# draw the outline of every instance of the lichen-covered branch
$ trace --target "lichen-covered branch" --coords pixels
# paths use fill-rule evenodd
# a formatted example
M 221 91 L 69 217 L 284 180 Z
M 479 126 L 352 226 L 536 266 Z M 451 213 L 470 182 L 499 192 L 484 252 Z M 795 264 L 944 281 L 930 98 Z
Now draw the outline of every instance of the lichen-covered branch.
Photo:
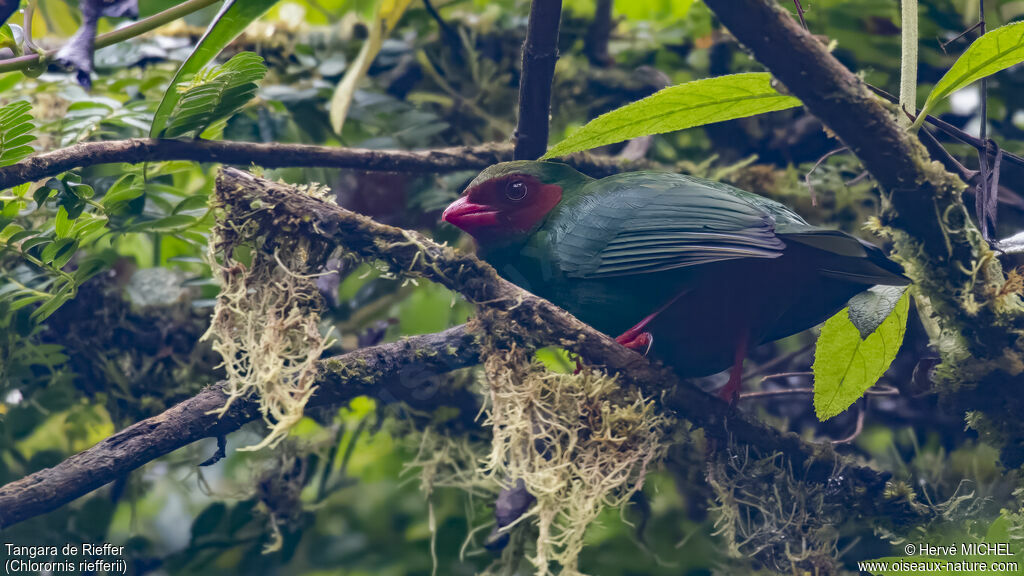
M 225 168 L 217 181 L 217 201 L 231 219 L 255 220 L 262 227 L 280 228 L 343 245 L 346 250 L 363 259 L 384 262 L 394 273 L 428 279 L 458 292 L 482 308 L 504 314 L 503 321 L 517 324 L 520 332 L 529 333 L 538 344 L 561 346 L 641 387 L 649 396 L 662 394 L 664 405 L 703 429 L 709 440 L 726 444 L 737 442 L 756 446 L 763 451 L 784 453 L 803 477 L 824 483 L 843 461 L 828 444 L 810 445 L 794 434 L 786 434 L 739 414 L 724 402 L 690 384 L 682 383 L 668 370 L 651 364 L 646 358 L 622 346 L 556 306 L 499 277 L 492 268 L 475 257 L 438 244 L 416 232 L 393 227 L 297 192 L 292 186 L 268 181 L 235 169 Z M 850 485 L 837 493 L 836 498 L 850 502 L 866 514 L 881 514 L 906 521 L 921 513 L 904 500 L 882 497 L 888 476 L 865 467 L 848 466 L 842 480 Z
M 916 298 L 928 324 L 936 328 L 931 335 L 944 360 L 935 377 L 939 390 L 960 410 L 978 409 L 992 398 L 1002 399 L 988 418 L 993 439 L 1004 447 L 1004 462 L 1014 467 L 1024 462 L 1024 432 L 1019 419 L 1024 368 L 1024 308 L 1016 282 L 1004 275 L 999 261 L 970 218 L 961 196 L 965 184 L 930 158 L 916 136 L 898 125 L 895 112 L 870 93 L 865 84 L 830 54 L 826 46 L 809 33 L 772 0 L 707 0 L 707 4 L 735 37 L 852 150 L 883 189 L 883 208 L 878 232 L 892 239 L 895 253 L 914 282 Z
M 220 385 L 210 387 L 158 415 L 134 424 L 86 450 L 70 457 L 54 467 L 41 470 L 0 488 L 0 530 L 27 519 L 50 511 L 122 477 L 150 461 L 203 438 L 221 437 L 260 417 L 258 399 L 238 399 L 220 418 L 215 412 L 225 405 L 227 398 Z M 385 402 L 400 400 L 416 405 L 463 407 L 467 420 L 476 415 L 475 397 L 466 390 L 449 390 L 437 386 L 438 375 L 478 363 L 479 343 L 462 325 L 437 334 L 411 337 L 401 341 L 366 348 L 340 356 L 321 360 L 316 392 L 309 401 L 308 407 L 340 405 L 358 396 L 371 395 Z

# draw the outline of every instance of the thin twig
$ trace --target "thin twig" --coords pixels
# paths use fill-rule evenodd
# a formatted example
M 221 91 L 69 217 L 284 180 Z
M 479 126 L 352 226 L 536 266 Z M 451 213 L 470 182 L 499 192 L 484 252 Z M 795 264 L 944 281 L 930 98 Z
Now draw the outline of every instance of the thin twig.
M 857 414 L 854 431 L 848 436 L 842 439 L 832 441 L 833 446 L 834 445 L 848 444 L 852 442 L 862 433 L 866 416 L 867 408 L 861 406 L 861 402 L 856 402 L 855 406 L 857 410 Z
M 828 152 L 821 157 L 804 176 L 804 179 L 811 197 L 812 202 L 812 206 L 817 206 L 817 197 L 816 192 L 811 181 L 811 176 L 824 161 L 830 157 L 836 154 L 849 151 L 848 147 L 844 146 Z
M 959 34 L 955 37 L 949 40 L 944 42 L 940 41 L 939 45 L 945 54 L 946 50 L 949 45 L 956 42 L 983 25 L 983 21 L 979 21 Z
M 789 372 L 779 373 L 767 375 L 761 378 L 762 383 L 767 381 L 780 379 L 784 378 L 806 376 L 812 376 L 814 372 L 808 371 L 797 371 L 795 372 Z
M 814 388 L 810 387 L 802 387 L 800 388 L 787 388 L 771 390 L 764 390 L 745 392 L 739 395 L 739 400 L 755 399 L 780 396 L 810 394 L 814 394 Z M 866 396 L 894 396 L 899 395 L 899 390 L 890 386 L 877 386 L 868 390 L 863 394 Z
M 433 5 L 432 0 L 423 0 L 424 7 L 430 16 L 438 25 L 445 40 L 451 48 L 454 56 L 461 59 L 462 47 L 462 43 L 459 35 L 443 18 Z
M 95 37 L 94 47 L 97 50 L 136 37 L 215 3 L 221 0 L 188 0 L 163 11 L 131 24 Z M 0 73 L 22 70 L 47 62 L 53 58 L 59 50 L 55 49 L 47 51 L 43 54 L 32 54 L 0 61 Z
M 954 126 L 936 117 L 929 115 L 925 117 L 925 121 L 939 129 L 944 133 L 978 150 L 986 150 L 989 155 L 994 155 L 995 151 L 989 148 L 990 143 L 973 136 Z M 898 98 L 884 90 L 869 84 L 864 84 L 877 95 L 894 104 L 898 103 Z M 1006 152 L 1003 157 L 1008 161 L 1019 166 L 1024 167 L 1024 158 L 1013 153 Z M 916 119 L 916 110 L 913 114 L 905 109 L 904 112 Z
M 805 20 L 805 11 L 800 0 L 793 0 L 794 2 L 798 18 L 804 30 L 810 31 Z

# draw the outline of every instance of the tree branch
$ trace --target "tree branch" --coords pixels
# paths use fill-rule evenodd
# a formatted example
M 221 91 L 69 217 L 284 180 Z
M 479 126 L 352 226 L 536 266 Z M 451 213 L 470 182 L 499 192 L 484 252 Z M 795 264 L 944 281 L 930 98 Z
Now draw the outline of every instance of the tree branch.
M 1019 376 L 1024 369 L 1024 306 L 1015 290 L 1008 289 L 1000 263 L 970 218 L 961 196 L 965 184 L 930 158 L 918 139 L 898 125 L 893 115 L 869 91 L 863 82 L 832 56 L 824 46 L 771 0 L 709 0 L 705 1 L 732 34 L 857 155 L 883 190 L 882 220 L 908 275 L 914 280 L 919 302 L 927 303 L 940 323 L 944 366 L 939 371 L 940 379 L 952 388 L 968 389 L 983 382 L 997 390 L 1020 383 Z
M 794 472 L 812 481 L 836 483 L 835 498 L 862 514 L 884 516 L 897 524 L 919 520 L 927 513 L 904 499 L 883 496 L 888 475 L 862 466 L 845 465 L 840 476 L 832 475 L 844 460 L 827 444 L 808 444 L 792 433 L 783 433 L 737 413 L 724 402 L 690 384 L 680 383 L 671 372 L 649 363 L 645 357 L 628 350 L 556 306 L 498 277 L 493 268 L 470 255 L 460 254 L 417 233 L 377 223 L 371 219 L 298 193 L 290 186 L 270 182 L 226 167 L 218 179 L 217 193 L 220 204 L 229 211 L 238 211 L 263 226 L 294 226 L 295 232 L 339 244 L 363 258 L 379 260 L 404 274 L 426 278 L 459 292 L 479 306 L 503 312 L 542 342 L 565 347 L 654 394 L 661 392 L 665 407 L 704 429 L 707 439 L 727 445 L 734 442 L 756 446 L 766 452 L 782 452 L 791 460 Z M 259 417 L 257 400 L 237 400 L 222 418 L 210 413 L 227 401 L 220 387 L 216 385 L 150 419 L 139 422 L 50 469 L 44 469 L 0 488 L 0 529 L 54 509 L 112 481 L 150 461 L 203 438 L 220 437 Z M 444 390 L 431 381 L 439 374 L 479 362 L 480 342 L 464 325 L 436 334 L 412 337 L 398 342 L 371 347 L 321 361 L 316 392 L 308 406 L 335 406 L 360 395 L 373 394 L 385 402 L 400 400 L 416 405 L 453 405 L 464 407 L 474 402 L 465 390 Z
M 224 406 L 227 397 L 219 385 L 210 387 L 158 415 L 134 424 L 90 448 L 66 459 L 55 467 L 41 470 L 0 488 L 0 530 L 27 519 L 53 510 L 112 481 L 153 460 L 200 439 L 220 437 L 261 416 L 255 399 L 237 400 L 222 418 L 210 412 Z M 372 395 L 388 402 L 398 400 L 421 404 L 428 400 L 435 405 L 455 405 L 465 408 L 466 401 L 476 401 L 469 392 L 437 389 L 436 375 L 477 363 L 479 351 L 477 340 L 462 325 L 440 333 L 413 337 L 396 342 L 370 347 L 321 361 L 316 391 L 307 406 L 338 406 L 360 395 Z M 475 417 L 475 408 L 466 409 L 468 419 Z
M 367 217 L 295 192 L 294 187 L 265 180 L 227 167 L 221 171 L 217 187 L 218 203 L 232 215 L 256 221 L 260 227 L 292 226 L 296 233 L 341 246 L 363 259 L 381 261 L 403 275 L 428 279 L 458 292 L 478 306 L 507 314 L 507 321 L 517 323 L 540 344 L 560 346 L 644 389 L 649 394 L 665 393 L 664 405 L 705 430 L 706 437 L 726 444 L 732 442 L 754 445 L 768 452 L 779 451 L 792 460 L 794 470 L 813 481 L 824 482 L 830 478 L 841 459 L 828 444 L 809 445 L 794 434 L 780 431 L 740 415 L 724 402 L 689 383 L 681 383 L 669 370 L 651 364 L 645 357 L 622 346 L 555 305 L 499 277 L 493 268 L 475 257 L 438 244 L 416 232 L 381 224 Z M 842 478 L 851 485 L 836 498 L 847 500 L 864 513 L 879 512 L 901 520 L 919 519 L 921 512 L 905 501 L 886 499 L 882 494 L 888 475 L 865 467 L 848 466 Z M 252 205 L 262 206 L 254 211 Z
M 558 57 L 557 47 L 562 4 L 561 0 L 532 0 L 527 32 L 522 53 L 522 65 L 519 95 L 519 117 L 515 135 L 514 159 L 519 160 L 534 160 L 546 152 L 548 141 L 551 93 L 555 64 Z
M 150 139 L 133 139 L 77 143 L 69 147 L 31 156 L 15 164 L 0 168 L 0 190 L 54 176 L 71 169 L 109 163 L 134 163 L 176 160 L 211 162 L 248 166 L 253 164 L 269 168 L 309 166 L 353 169 L 358 170 L 433 174 L 466 170 L 479 170 L 496 163 L 512 159 L 511 144 L 498 143 L 411 151 L 346 148 L 297 144 L 258 143 L 226 141 Z M 621 159 L 578 152 L 562 159 L 578 169 L 595 177 L 600 177 L 634 168 L 648 167 L 649 163 L 641 161 L 628 162 Z
M 0 189 L 53 176 L 77 167 L 120 162 L 135 163 L 174 160 L 187 160 L 199 162 L 215 162 L 248 166 L 254 164 L 270 168 L 304 166 L 332 167 L 374 171 L 433 173 L 480 169 L 511 158 L 511 145 L 489 144 L 418 151 L 361 149 L 297 144 L 271 144 L 227 141 L 154 139 L 137 138 L 124 140 L 85 142 L 27 158 L 18 163 L 0 168 Z

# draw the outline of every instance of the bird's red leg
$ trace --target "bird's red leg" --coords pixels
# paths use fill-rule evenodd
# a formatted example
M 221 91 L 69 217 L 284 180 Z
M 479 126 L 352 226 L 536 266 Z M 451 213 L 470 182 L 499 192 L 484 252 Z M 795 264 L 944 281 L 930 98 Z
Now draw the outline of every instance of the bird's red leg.
M 678 294 L 627 331 L 615 338 L 616 342 L 627 348 L 638 352 L 646 356 L 653 344 L 654 339 L 652 334 L 644 330 L 649 323 L 656 317 L 674 303 L 681 297 L 688 292 L 685 291 Z M 578 360 L 576 361 L 577 367 L 575 373 L 579 373 L 582 369 L 582 363 Z
M 718 392 L 719 397 L 733 405 L 738 398 L 742 381 L 743 363 L 746 355 L 749 333 L 747 330 L 743 330 L 740 335 L 735 350 L 734 361 L 727 384 Z

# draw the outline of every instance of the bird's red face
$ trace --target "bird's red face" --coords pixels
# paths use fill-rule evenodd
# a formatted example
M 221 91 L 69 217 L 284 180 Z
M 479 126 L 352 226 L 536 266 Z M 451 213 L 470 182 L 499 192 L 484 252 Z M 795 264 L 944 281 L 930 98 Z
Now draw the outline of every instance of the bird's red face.
M 471 235 L 478 241 L 510 239 L 530 232 L 562 199 L 562 187 L 556 184 L 545 184 L 533 175 L 525 174 L 509 174 L 487 180 L 467 189 L 466 193 L 450 205 L 443 213 L 443 219 Z

